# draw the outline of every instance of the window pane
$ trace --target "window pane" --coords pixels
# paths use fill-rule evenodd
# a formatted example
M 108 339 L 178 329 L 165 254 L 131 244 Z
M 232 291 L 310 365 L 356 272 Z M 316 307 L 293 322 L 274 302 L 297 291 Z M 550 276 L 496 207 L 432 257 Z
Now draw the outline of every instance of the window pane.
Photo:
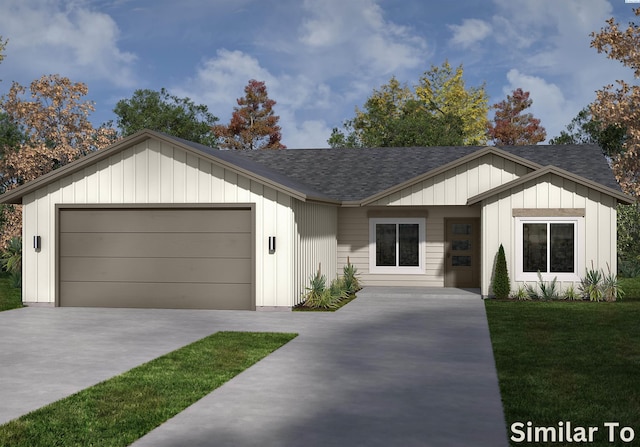
M 399 266 L 419 266 L 419 224 L 399 224 Z
M 452 266 L 471 266 L 472 264 L 471 256 L 452 256 Z
M 376 266 L 396 266 L 396 224 L 376 224 Z
M 452 233 L 455 234 L 471 234 L 472 230 L 472 225 L 470 224 L 453 224 L 452 227 Z
M 471 250 L 471 240 L 453 240 L 452 243 L 452 250 L 455 251 L 466 251 Z
M 535 223 L 523 223 L 523 272 L 537 272 L 538 270 L 542 272 L 547 272 L 547 223 L 539 224 Z
M 551 247 L 550 254 L 550 266 L 551 272 L 556 272 L 560 273 L 564 272 L 575 273 L 574 252 L 574 235 L 575 227 L 573 223 L 550 223 L 550 239 Z

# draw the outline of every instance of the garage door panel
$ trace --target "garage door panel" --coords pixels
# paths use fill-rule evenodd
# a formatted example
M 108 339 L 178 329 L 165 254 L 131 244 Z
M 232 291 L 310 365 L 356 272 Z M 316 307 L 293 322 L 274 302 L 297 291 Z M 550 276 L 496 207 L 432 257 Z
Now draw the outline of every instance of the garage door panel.
M 199 209 L 157 209 L 78 209 L 76 210 L 64 210 L 60 216 L 60 227 L 62 232 L 192 232 L 251 232 L 250 209 L 219 209 L 215 210 Z
M 250 284 L 218 284 L 214 286 L 210 284 L 168 284 L 146 283 L 126 283 L 110 282 L 106 283 L 84 282 L 62 282 L 60 286 L 61 298 L 60 306 L 146 308 L 216 309 L 223 310 L 244 310 L 252 308 Z
M 58 304 L 62 306 L 124 307 L 215 309 L 254 309 L 254 233 L 251 208 L 190 208 L 187 204 L 184 208 L 63 208 L 59 210 L 58 257 Z
M 60 238 L 60 257 L 75 257 L 79 256 L 92 257 L 166 257 L 181 258 L 185 257 L 198 258 L 250 258 L 252 249 L 250 233 L 99 233 L 61 233 Z
M 251 283 L 251 259 L 203 259 L 181 258 L 114 258 L 66 257 L 59 260 L 63 281 L 130 282 L 155 282 L 162 283 L 173 282 L 186 283 L 190 282 L 209 283 Z

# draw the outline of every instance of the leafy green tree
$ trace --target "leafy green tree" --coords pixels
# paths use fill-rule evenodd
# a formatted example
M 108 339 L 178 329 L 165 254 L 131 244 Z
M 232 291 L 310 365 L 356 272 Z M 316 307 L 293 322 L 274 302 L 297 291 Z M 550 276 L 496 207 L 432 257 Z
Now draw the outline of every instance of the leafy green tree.
M 463 141 L 464 145 L 486 145 L 487 137 L 486 133 L 488 108 L 488 97 L 484 85 L 476 87 L 467 87 L 463 78 L 463 66 L 461 65 L 453 69 L 447 60 L 440 67 L 432 65 L 430 69 L 421 77 L 419 85 L 415 89 L 416 96 L 435 113 L 438 112 L 446 116 L 456 116 L 462 121 Z
M 276 102 L 268 97 L 267 89 L 264 82 L 251 79 L 244 88 L 245 96 L 237 99 L 237 104 L 228 125 L 218 125 L 213 128 L 215 134 L 221 139 L 220 148 L 246 150 L 271 149 L 283 149 L 287 148 L 281 142 L 281 129 L 278 124 L 279 116 L 275 115 L 273 109 Z
M 434 110 L 431 104 L 425 104 L 406 85 L 402 85 L 393 76 L 390 81 L 374 92 L 367 100 L 362 109 L 356 108 L 356 116 L 342 125 L 344 130 L 334 129 L 328 142 L 331 147 L 397 147 L 418 146 L 461 145 L 463 141 L 463 122 L 459 116 Z
M 617 210 L 617 224 L 618 228 L 617 237 L 617 250 L 618 258 L 624 262 L 629 262 L 640 265 L 640 205 L 636 204 L 630 205 L 618 205 Z
M 181 138 L 213 147 L 217 145 L 217 139 L 213 132 L 212 127 L 219 119 L 210 113 L 206 105 L 198 105 L 188 98 L 180 98 L 171 94 L 163 88 L 159 91 L 144 89 L 136 90 L 131 98 L 118 101 L 113 111 L 117 116 L 117 126 L 122 136 L 127 136 L 143 129 L 148 129 L 165 133 Z
M 602 149 L 605 155 L 612 157 L 622 154 L 626 138 L 626 129 L 620 127 L 615 125 L 605 125 L 593 117 L 589 107 L 585 107 L 576 116 L 557 137 L 550 139 L 550 144 L 598 144 Z

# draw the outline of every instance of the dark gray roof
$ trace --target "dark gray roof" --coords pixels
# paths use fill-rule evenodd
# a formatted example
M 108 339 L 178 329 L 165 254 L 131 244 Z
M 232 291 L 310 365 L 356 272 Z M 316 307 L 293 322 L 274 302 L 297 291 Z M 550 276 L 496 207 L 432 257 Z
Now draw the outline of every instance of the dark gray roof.
M 238 156 L 266 167 L 296 182 L 308 185 L 311 189 L 322 192 L 333 199 L 341 201 L 359 201 L 399 184 L 439 168 L 446 164 L 486 148 L 477 146 L 464 146 L 462 147 L 413 147 L 391 148 L 325 149 L 278 150 L 274 151 L 235 151 Z M 498 148 L 542 166 L 552 165 L 608 187 L 620 191 L 606 159 L 597 145 L 539 145 L 530 146 L 499 147 Z

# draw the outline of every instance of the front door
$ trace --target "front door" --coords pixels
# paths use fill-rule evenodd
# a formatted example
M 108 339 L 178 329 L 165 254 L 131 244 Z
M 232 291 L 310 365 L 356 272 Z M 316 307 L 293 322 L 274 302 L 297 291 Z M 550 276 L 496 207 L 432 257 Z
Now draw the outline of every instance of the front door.
M 480 288 L 480 268 L 479 264 L 480 258 L 479 235 L 480 219 L 467 218 L 455 219 L 445 219 L 446 233 L 445 256 L 445 287 L 472 288 Z

